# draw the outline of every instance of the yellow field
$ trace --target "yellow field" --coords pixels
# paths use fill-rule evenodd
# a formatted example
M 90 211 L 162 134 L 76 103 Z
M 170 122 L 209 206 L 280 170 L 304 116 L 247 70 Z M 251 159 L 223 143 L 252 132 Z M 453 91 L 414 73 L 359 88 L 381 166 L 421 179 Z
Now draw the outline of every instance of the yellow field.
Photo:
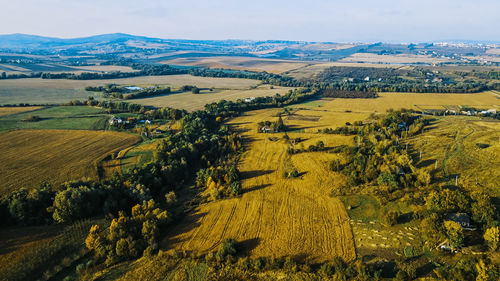
M 14 114 L 31 111 L 37 110 L 43 108 L 41 107 L 31 106 L 33 107 L 0 107 L 0 117 L 9 115 Z
M 443 106 L 469 106 L 489 109 L 494 108 L 500 109 L 500 100 L 491 92 L 483 92 L 475 94 L 445 94 L 423 93 L 379 93 L 380 97 L 375 99 L 331 99 L 327 98 L 320 100 L 325 103 L 317 109 L 339 112 L 349 110 L 356 112 L 366 112 L 364 113 L 378 112 L 382 113 L 390 109 L 396 110 L 402 108 L 416 109 L 419 110 L 421 106 L 427 109 L 443 109 Z M 302 107 L 300 104 L 293 107 Z
M 139 137 L 133 135 L 121 133 L 96 131 L 40 130 L 18 130 L 0 134 L 0 178 L 0 192 L 5 193 L 23 187 L 30 189 L 35 187 L 43 181 L 48 181 L 55 184 L 70 180 L 80 179 L 84 177 L 97 178 L 96 163 L 114 151 L 118 151 L 139 142 Z
M 149 98 L 129 100 L 130 102 L 159 107 L 168 107 L 184 109 L 191 111 L 202 109 L 206 104 L 219 101 L 220 100 L 229 100 L 233 101 L 246 98 L 253 97 L 273 96 L 277 93 L 283 95 L 294 88 L 274 86 L 274 89 L 270 89 L 270 85 L 262 85 L 254 89 L 243 89 L 216 90 L 213 92 L 204 91 L 199 94 L 192 94 L 191 92 L 177 93 L 168 95 Z
M 335 256 L 340 256 L 347 260 L 352 260 L 356 257 L 349 218 L 341 201 L 329 196 L 330 192 L 344 181 L 342 176 L 328 171 L 327 162 L 335 158 L 335 154 L 317 153 L 304 153 L 291 156 L 285 152 L 289 145 L 280 137 L 284 134 L 257 134 L 256 122 L 267 120 L 276 120 L 277 109 L 269 109 L 249 112 L 243 116 L 233 119 L 229 124 L 242 131 L 245 139 L 249 140 L 247 150 L 242 156 L 239 167 L 243 177 L 242 186 L 243 193 L 241 197 L 208 203 L 201 206 L 168 236 L 171 238 L 163 242 L 163 247 L 204 252 L 216 249 L 224 238 L 233 238 L 242 243 L 252 257 L 291 256 L 314 262 L 330 260 Z M 288 133 L 291 138 L 308 139 L 303 143 L 307 146 L 320 140 L 326 141 L 327 146 L 347 144 L 353 141 L 351 137 L 302 133 Z M 284 170 L 294 165 L 302 175 L 299 179 L 283 179 Z M 292 121 L 285 121 L 285 125 L 300 127 Z M 268 137 L 279 137 L 278 141 L 270 141 Z
M 281 73 L 309 65 L 307 63 L 294 61 L 274 59 L 257 58 L 247 57 L 230 57 L 218 56 L 216 57 L 194 57 L 179 58 L 163 61 L 162 63 L 168 64 L 194 66 L 212 68 L 217 68 L 241 70 L 256 71 L 265 71 L 271 73 Z
M 458 175 L 458 184 L 468 189 L 473 190 L 481 187 L 488 188 L 492 195 L 498 196 L 500 193 L 498 186 L 500 185 L 500 170 L 497 168 L 500 164 L 500 121 L 486 120 L 481 120 L 475 117 L 453 116 L 448 116 L 444 118 L 440 118 L 431 125 L 427 131 L 417 138 L 413 138 L 411 143 L 416 151 L 422 151 L 422 163 L 426 163 L 429 169 L 437 167 L 439 176 L 448 175 L 452 183 L 455 184 L 455 175 Z M 486 148 L 480 148 L 475 144 L 479 143 L 490 145 Z

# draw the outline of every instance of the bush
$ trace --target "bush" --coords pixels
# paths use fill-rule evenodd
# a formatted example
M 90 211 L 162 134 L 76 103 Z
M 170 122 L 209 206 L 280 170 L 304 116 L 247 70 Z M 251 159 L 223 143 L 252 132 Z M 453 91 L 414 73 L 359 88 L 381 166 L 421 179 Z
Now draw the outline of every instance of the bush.
M 398 223 L 398 219 L 401 214 L 399 211 L 389 211 L 385 213 L 383 219 L 385 224 L 389 226 L 392 226 L 397 224 Z
M 217 256 L 221 258 L 222 258 L 236 254 L 236 244 L 237 242 L 233 239 L 225 239 L 222 243 L 220 248 L 217 252 Z

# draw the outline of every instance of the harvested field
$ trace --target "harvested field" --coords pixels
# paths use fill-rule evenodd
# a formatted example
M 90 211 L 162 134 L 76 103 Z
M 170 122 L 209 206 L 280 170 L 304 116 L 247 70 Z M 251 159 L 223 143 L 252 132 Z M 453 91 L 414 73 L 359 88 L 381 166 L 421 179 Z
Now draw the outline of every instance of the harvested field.
M 379 93 L 379 97 L 374 99 L 330 99 L 326 98 L 320 100 L 326 102 L 318 109 L 341 112 L 346 111 L 371 113 L 372 112 L 384 112 L 390 109 L 396 110 L 402 108 L 407 108 L 420 110 L 420 107 L 437 109 L 448 106 L 468 106 L 482 108 L 500 108 L 500 100 L 491 92 L 483 92 L 474 94 L 446 94 L 424 93 Z M 298 105 L 294 105 L 295 108 L 304 106 Z
M 171 232 L 168 238 L 163 241 L 163 248 L 175 248 L 181 250 L 192 250 L 203 252 L 215 250 L 224 238 L 233 238 L 242 243 L 251 257 L 292 256 L 313 262 L 330 260 L 335 256 L 340 256 L 347 260 L 353 260 L 356 255 L 348 215 L 340 199 L 329 197 L 331 190 L 344 180 L 341 175 L 328 171 L 327 162 L 335 158 L 336 154 L 318 153 L 304 153 L 291 156 L 285 152 L 289 145 L 281 138 L 283 134 L 257 134 L 256 123 L 265 120 L 275 120 L 278 109 L 269 109 L 250 112 L 232 120 L 229 124 L 242 131 L 247 143 L 248 148 L 242 157 L 239 167 L 243 177 L 242 185 L 243 193 L 241 197 L 208 203 L 201 206 L 182 223 Z M 325 140 L 328 147 L 352 142 L 352 137 L 298 133 L 289 133 L 290 138 L 302 137 L 306 146 L 320 140 Z M 299 179 L 283 179 L 284 170 L 294 165 L 302 175 Z M 270 136 L 277 137 L 277 141 L 268 140 Z M 288 125 L 293 126 L 292 122 L 284 121 Z
M 0 117 L 16 114 L 20 113 L 33 111 L 36 110 L 43 108 L 41 107 L 0 107 Z
M 84 100 L 91 96 L 99 99 L 103 94 L 95 92 L 88 92 L 83 89 L 87 86 L 99 86 L 107 84 L 130 85 L 160 85 L 169 86 L 176 88 L 186 85 L 193 85 L 202 88 L 212 88 L 237 90 L 248 89 L 259 84 L 258 80 L 231 78 L 222 78 L 200 77 L 188 75 L 169 75 L 165 76 L 146 76 L 118 79 L 94 80 L 77 80 L 55 79 L 40 79 L 36 78 L 0 80 L 0 104 L 16 104 L 20 103 L 41 104 L 56 104 L 68 102 L 74 100 Z
M 90 131 L 44 130 L 18 130 L 0 134 L 0 152 L 0 179 L 0 194 L 24 187 L 30 189 L 35 187 L 43 181 L 48 181 L 55 184 L 86 177 L 94 179 L 98 178 L 97 171 L 97 163 L 112 152 L 121 150 L 138 142 L 139 138 L 133 135 L 122 133 Z
M 274 59 L 257 58 L 247 57 L 221 56 L 217 56 L 215 57 L 193 57 L 177 58 L 164 61 L 161 63 L 176 65 L 194 66 L 212 68 L 218 68 L 239 70 L 258 71 L 264 71 L 277 74 L 281 73 L 306 66 L 309 64 L 302 62 Z
M 199 94 L 192 94 L 191 92 L 175 93 L 167 95 L 148 98 L 130 100 L 130 102 L 159 107 L 170 107 L 184 109 L 191 111 L 202 109 L 206 104 L 219 101 L 220 100 L 230 100 L 234 101 L 238 99 L 242 99 L 252 97 L 272 96 L 278 93 L 282 95 L 294 88 L 273 86 L 272 90 L 269 85 L 262 85 L 254 89 L 236 89 L 207 91 L 203 91 Z

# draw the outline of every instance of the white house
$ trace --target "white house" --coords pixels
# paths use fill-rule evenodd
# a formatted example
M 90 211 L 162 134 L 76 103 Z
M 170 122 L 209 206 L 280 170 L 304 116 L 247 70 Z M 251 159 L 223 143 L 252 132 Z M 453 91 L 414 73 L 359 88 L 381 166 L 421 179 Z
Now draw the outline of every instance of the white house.
M 131 91 L 138 91 L 143 90 L 143 88 L 135 86 L 128 86 L 124 88 Z

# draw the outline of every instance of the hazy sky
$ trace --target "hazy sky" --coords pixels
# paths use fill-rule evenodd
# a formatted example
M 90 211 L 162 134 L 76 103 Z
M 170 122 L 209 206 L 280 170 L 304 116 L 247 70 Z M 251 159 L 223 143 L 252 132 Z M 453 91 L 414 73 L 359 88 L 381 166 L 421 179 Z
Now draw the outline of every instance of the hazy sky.
M 164 38 L 209 39 L 268 39 L 345 42 L 356 41 L 416 42 L 460 39 L 500 41 L 500 0 L 325 0 L 257 0 L 249 1 L 227 0 L 206 0 L 202 1 L 188 0 L 40 0 L 0 0 L 0 34 L 23 33 L 61 37 L 76 37 L 107 33 L 119 32 Z

